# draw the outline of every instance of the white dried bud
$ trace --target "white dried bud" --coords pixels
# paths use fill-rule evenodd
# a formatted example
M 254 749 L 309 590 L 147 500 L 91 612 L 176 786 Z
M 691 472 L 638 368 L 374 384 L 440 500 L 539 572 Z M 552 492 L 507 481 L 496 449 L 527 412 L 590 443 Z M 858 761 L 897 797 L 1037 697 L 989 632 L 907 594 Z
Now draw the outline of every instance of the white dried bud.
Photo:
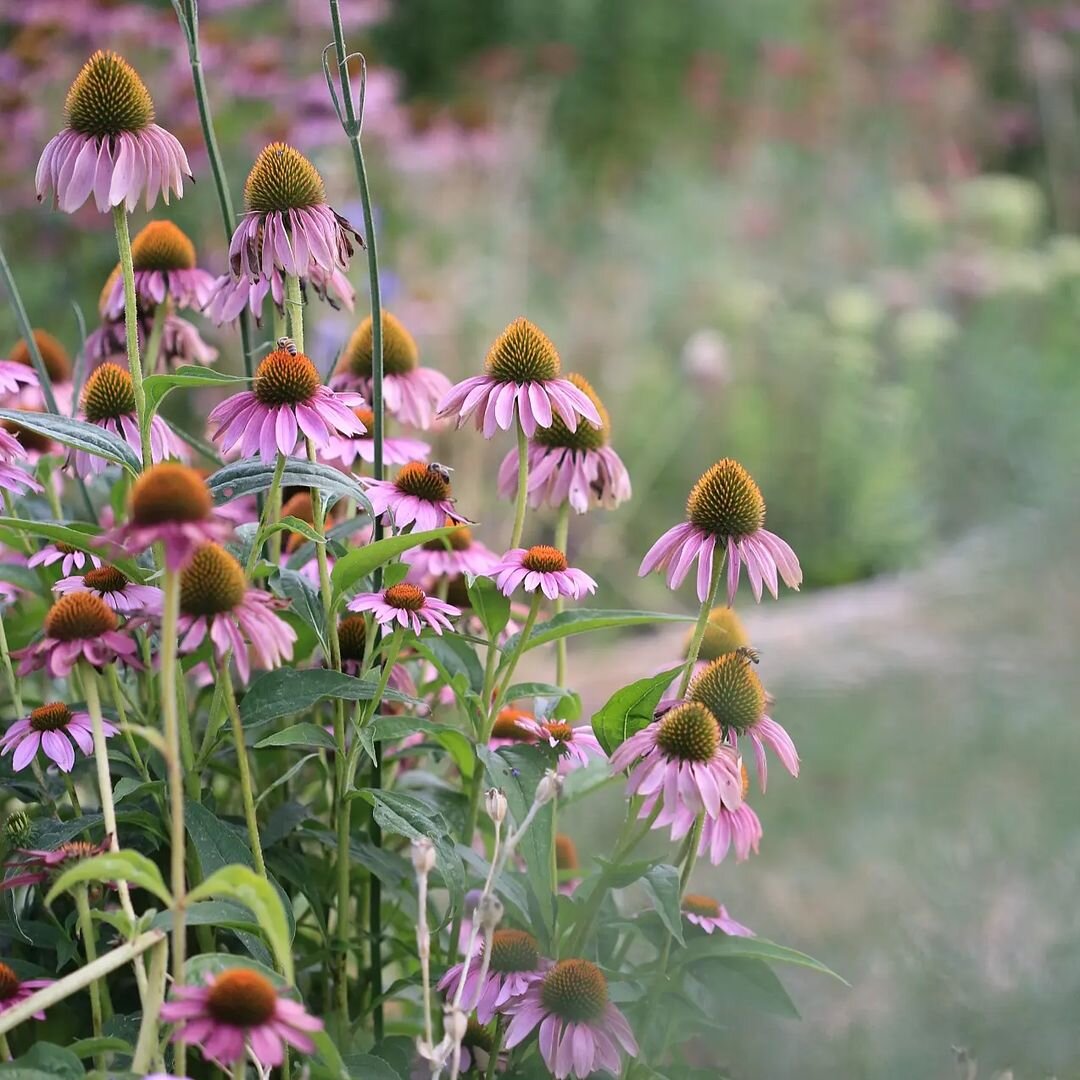
M 468 1019 L 466 1012 L 450 1004 L 444 1011 L 444 1030 L 447 1037 L 458 1043 L 462 1041 L 467 1031 Z
M 434 846 L 430 839 L 423 837 L 418 840 L 413 841 L 411 845 L 411 854 L 413 867 L 418 874 L 428 874 L 436 867 L 436 854 Z
M 557 798 L 561 791 L 563 783 L 563 779 L 556 771 L 548 769 L 545 773 L 536 790 L 535 800 L 538 805 L 542 806 Z
M 504 913 L 504 907 L 500 899 L 495 894 L 486 894 L 481 899 L 476 908 L 475 919 L 478 926 L 484 931 L 493 931 L 501 920 Z
M 485 809 L 490 819 L 496 824 L 500 824 L 505 820 L 508 808 L 508 803 L 506 797 L 500 789 L 492 788 L 485 793 Z

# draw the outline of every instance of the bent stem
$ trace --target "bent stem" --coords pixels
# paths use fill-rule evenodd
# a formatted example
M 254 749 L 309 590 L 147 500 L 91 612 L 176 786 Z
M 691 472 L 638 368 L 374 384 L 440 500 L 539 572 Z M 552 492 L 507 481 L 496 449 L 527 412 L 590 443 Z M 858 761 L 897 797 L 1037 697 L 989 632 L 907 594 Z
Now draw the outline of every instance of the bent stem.
M 126 209 L 122 203 L 112 209 L 124 290 L 126 347 L 128 363 L 133 385 L 140 436 L 142 470 L 149 468 L 152 461 L 149 432 L 149 422 L 139 348 L 136 298 L 131 246 Z
M 245 818 L 257 874 L 266 879 L 267 875 L 258 827 L 251 775 L 244 737 L 243 725 L 236 702 L 230 669 L 230 659 L 228 655 L 220 665 L 215 663 L 215 670 L 223 691 L 223 695 L 230 717 L 238 766 Z
M 282 480 L 288 457 L 279 451 L 275 465 L 275 469 L 262 511 L 256 532 L 249 552 L 244 575 L 250 579 L 263 544 L 263 539 L 268 528 L 277 521 L 280 513 Z M 276 562 L 280 558 L 281 540 L 280 533 L 275 533 L 271 546 L 271 559 Z
M 186 953 L 185 924 L 185 862 L 184 781 L 180 743 L 176 688 L 177 674 L 176 666 L 180 593 L 180 573 L 165 567 L 163 584 L 164 595 L 161 640 L 160 694 L 166 747 L 166 761 L 170 801 L 170 884 L 173 897 L 172 918 L 172 973 L 175 986 L 183 985 Z M 176 1073 L 183 1076 L 187 1049 L 180 1034 L 176 1046 Z
M 528 457 L 528 440 L 519 418 L 516 425 L 518 462 L 517 477 L 517 491 L 515 499 L 515 513 L 510 545 L 511 550 L 520 547 L 522 538 L 527 505 L 527 490 L 529 470 Z
M 685 665 L 676 696 L 679 700 L 684 697 L 699 655 L 704 636 L 726 559 L 726 554 L 718 559 L 714 558 L 710 585 L 707 596 L 701 607 L 689 646 Z

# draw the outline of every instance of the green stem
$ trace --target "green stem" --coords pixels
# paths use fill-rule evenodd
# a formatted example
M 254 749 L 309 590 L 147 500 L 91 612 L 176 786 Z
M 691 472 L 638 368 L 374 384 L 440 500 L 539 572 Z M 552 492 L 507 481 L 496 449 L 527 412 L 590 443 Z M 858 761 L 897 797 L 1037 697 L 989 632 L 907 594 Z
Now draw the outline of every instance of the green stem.
M 708 594 L 701 607 L 688 650 L 686 662 L 676 697 L 680 699 L 684 697 L 699 655 L 720 580 L 726 557 L 714 558 L 713 567 Z
M 91 964 L 98 959 L 88 897 L 87 887 L 84 883 L 76 886 L 73 891 L 76 906 L 78 921 L 87 963 Z M 90 998 L 93 1036 L 96 1040 L 102 1038 L 102 1004 L 99 984 L 95 979 L 88 987 Z M 104 1053 L 94 1054 L 95 1068 L 104 1075 L 106 1066 Z
M 285 278 L 285 297 L 286 311 L 291 329 L 291 336 L 299 353 L 305 353 L 303 315 L 303 300 L 298 276 L 290 274 Z
M 167 297 L 163 302 L 155 306 L 154 315 L 143 361 L 147 374 L 154 374 L 156 370 L 159 351 L 165 323 L 169 312 L 170 302 Z
M 172 918 L 172 973 L 175 986 L 183 985 L 186 954 L 185 909 L 185 866 L 184 779 L 181 753 L 176 693 L 178 625 L 180 602 L 180 572 L 165 568 L 163 581 L 164 597 L 161 636 L 160 697 L 166 747 L 166 763 L 170 801 L 170 885 L 173 897 Z M 176 1075 L 183 1075 L 185 1070 L 186 1048 L 181 1036 L 176 1045 Z
M 147 995 L 145 999 L 139 1033 L 131 1066 L 134 1075 L 144 1075 L 150 1072 L 150 1065 L 157 1062 L 158 1046 L 158 1019 L 160 1007 L 164 998 L 168 958 L 168 942 L 163 938 L 151 951 Z
M 12 1061 L 12 1053 L 5 1034 L 0 1034 L 0 1060 L 7 1061 Z
M 528 614 L 524 625 L 518 636 L 514 650 L 506 664 L 506 671 L 493 701 L 481 743 L 486 744 L 490 737 L 495 721 L 504 702 L 506 693 L 511 684 L 514 672 L 537 620 L 543 596 L 538 588 L 533 594 Z
M 237 707 L 231 678 L 229 657 L 219 665 L 215 665 L 218 678 L 222 684 L 224 697 L 230 716 L 237 759 L 245 818 L 257 873 L 265 879 L 267 875 L 258 827 L 251 775 L 244 737 L 243 724 Z
M 227 245 L 230 241 L 236 223 L 234 211 L 228 187 L 221 153 L 216 137 L 201 60 L 198 27 L 198 9 L 197 0 L 187 0 L 177 11 L 188 44 L 189 62 L 204 141 L 215 186 Z M 254 371 L 252 354 L 250 317 L 246 309 L 240 313 L 240 324 L 245 373 L 250 378 Z
M 527 490 L 529 470 L 528 461 L 528 442 L 527 437 L 519 419 L 516 425 L 518 461 L 517 480 L 517 490 L 515 500 L 515 513 L 510 548 L 520 548 L 527 506 Z
M 485 1074 L 485 1080 L 494 1080 L 495 1075 L 505 1033 L 505 1024 L 502 1016 L 498 1016 L 496 1024 L 496 1030 L 492 1042 L 492 1046 Z
M 23 715 L 23 704 L 18 681 L 15 674 L 11 658 L 3 617 L 0 614 L 0 655 L 13 705 L 16 713 L 16 719 L 21 719 Z
M 120 726 L 129 750 L 140 773 L 145 781 L 150 781 L 150 774 L 136 744 L 128 722 L 124 695 L 120 684 L 115 665 L 109 665 L 106 669 L 106 681 L 120 721 Z
M 287 456 L 279 452 L 277 458 L 270 488 L 264 503 L 258 527 L 252 543 L 245 568 L 245 576 L 250 578 L 262 547 L 264 534 L 271 525 L 276 523 L 280 515 L 282 478 L 287 462 Z M 275 534 L 278 538 L 276 546 L 280 556 L 280 534 Z
M 126 352 L 132 381 L 140 433 L 142 469 L 147 470 L 152 463 L 150 446 L 149 423 L 138 340 L 138 328 L 136 298 L 131 246 L 125 206 L 121 203 L 113 208 L 113 217 L 124 289 L 125 309 Z
M 234 1065 L 231 1072 L 232 1080 L 245 1080 L 247 1070 L 245 1057 L 241 1056 Z
M 554 546 L 560 551 L 567 555 L 570 513 L 571 507 L 567 500 L 559 508 L 555 531 Z M 567 638 L 560 638 L 556 643 L 556 684 L 561 687 L 566 686 L 567 668 Z M 554 608 L 556 616 L 562 612 L 565 606 L 565 599 L 561 595 L 556 599 Z

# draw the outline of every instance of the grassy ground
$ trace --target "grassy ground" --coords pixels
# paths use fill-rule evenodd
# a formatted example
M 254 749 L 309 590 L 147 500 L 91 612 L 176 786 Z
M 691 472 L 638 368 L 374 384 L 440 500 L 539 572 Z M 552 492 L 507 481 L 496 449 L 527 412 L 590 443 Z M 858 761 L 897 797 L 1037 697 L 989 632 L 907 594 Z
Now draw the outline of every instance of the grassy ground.
M 803 1015 L 803 1023 L 760 1016 L 735 1023 L 720 1052 L 735 1077 L 953 1077 L 961 1074 L 952 1047 L 962 1047 L 978 1060 L 980 1079 L 1011 1069 L 1017 1079 L 1080 1076 L 1080 1036 L 1074 1014 L 1080 983 L 1080 917 L 1072 900 L 1080 885 L 1080 788 L 1075 781 L 1080 738 L 1073 705 L 1080 686 L 1072 645 L 1080 628 L 1077 567 L 1067 558 L 1076 523 L 1033 516 L 971 539 L 916 574 L 768 603 L 748 616 L 766 683 L 779 699 L 774 713 L 792 732 L 803 758 L 803 776 L 795 783 L 777 770 L 767 798 L 754 800 L 766 830 L 761 855 L 745 864 L 699 868 L 695 885 L 716 895 L 759 933 L 815 954 L 850 979 L 852 990 L 800 973 L 783 977 Z M 651 670 L 679 646 L 678 636 L 629 643 L 604 657 L 604 681 L 591 683 L 598 702 L 621 674 Z M 601 669 L 594 654 L 575 656 L 578 675 Z M 600 833 L 580 836 L 583 848 L 601 849 Z

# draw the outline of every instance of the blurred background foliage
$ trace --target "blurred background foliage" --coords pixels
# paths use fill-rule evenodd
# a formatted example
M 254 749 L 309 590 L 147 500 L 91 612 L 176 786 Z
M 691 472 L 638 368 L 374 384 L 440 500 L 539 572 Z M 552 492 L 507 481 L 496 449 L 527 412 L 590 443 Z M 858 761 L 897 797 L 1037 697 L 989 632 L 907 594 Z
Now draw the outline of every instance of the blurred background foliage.
M 723 454 L 740 458 L 763 486 L 772 527 L 799 551 L 812 595 L 757 613 L 750 627 L 767 648 L 763 669 L 807 763 L 803 781 L 769 788 L 764 854 L 721 885 L 736 917 L 822 957 L 856 984 L 850 996 L 808 985 L 805 1026 L 734 1028 L 718 1062 L 741 1076 L 957 1076 L 949 1044 L 973 1045 L 988 1077 L 1015 1066 L 1017 1077 L 1080 1075 L 1075 1018 L 1077 928 L 1068 901 L 1080 877 L 1075 822 L 1075 548 L 1080 416 L 1080 124 L 1075 91 L 1080 5 L 1009 0 L 680 0 L 342 0 L 349 41 L 368 61 L 365 137 L 378 205 L 382 266 L 389 306 L 416 334 L 426 363 L 459 378 L 478 370 L 489 342 L 512 317 L 525 313 L 551 333 L 567 369 L 584 372 L 607 402 L 636 497 L 618 511 L 574 522 L 576 559 L 602 580 L 606 605 L 693 606 L 635 573 L 643 548 L 681 516 L 686 492 L 703 468 Z M 182 40 L 166 2 L 34 0 L 0 14 L 0 199 L 3 239 L 34 320 L 77 348 L 76 302 L 92 328 L 100 287 L 116 259 L 108 220 L 89 210 L 70 218 L 33 204 L 33 164 L 60 120 L 64 89 L 92 48 L 117 47 L 143 71 L 163 122 L 187 145 L 199 184 L 168 214 L 196 237 L 203 266 L 225 271 L 225 240 L 205 162 Z M 318 62 L 330 30 L 324 0 L 202 0 L 204 65 L 235 199 L 256 152 L 271 138 L 290 139 L 321 167 L 333 205 L 359 222 L 355 182 Z M 454 466 L 458 503 L 496 547 L 508 514 L 493 498 L 494 468 L 510 445 L 465 433 L 444 438 L 437 456 Z M 310 352 L 327 368 L 367 303 L 361 291 L 355 313 L 313 310 Z M 656 644 L 584 690 L 588 705 L 657 660 Z M 238 334 L 202 326 L 232 370 L 240 367 Z M 0 308 L 0 338 L 15 340 L 11 311 Z

